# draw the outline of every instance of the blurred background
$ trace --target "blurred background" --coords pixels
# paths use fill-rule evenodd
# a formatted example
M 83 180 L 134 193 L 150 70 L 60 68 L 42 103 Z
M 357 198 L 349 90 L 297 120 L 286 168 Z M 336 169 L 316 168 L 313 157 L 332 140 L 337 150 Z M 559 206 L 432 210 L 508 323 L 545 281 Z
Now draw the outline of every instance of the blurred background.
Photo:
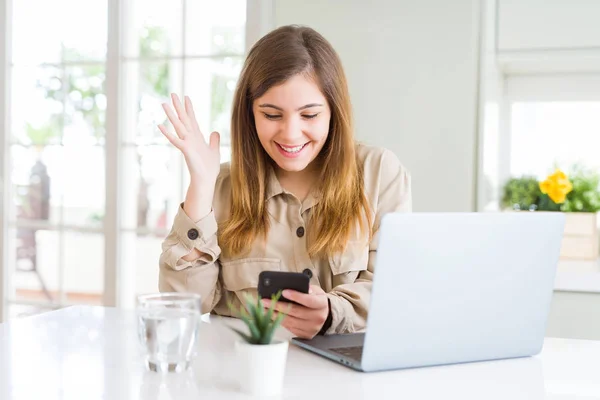
M 2 157 L 8 161 L 3 190 L 8 192 L 5 258 L 12 281 L 5 294 L 10 317 L 75 303 L 131 305 L 133 294 L 157 291 L 157 263 L 161 244 L 186 189 L 186 170 L 179 155 L 164 138 L 155 126 L 166 121 L 160 103 L 168 101 L 170 92 L 191 95 L 203 128 L 221 131 L 224 161 L 229 157 L 229 121 L 232 96 L 246 47 L 246 2 L 242 0 L 212 1 L 162 1 L 132 0 L 113 2 L 102 0 L 62 0 L 55 2 L 36 0 L 12 0 L 5 30 L 10 48 L 3 72 L 10 77 L 4 91 L 6 128 L 3 132 L 5 142 Z
M 392 149 L 413 175 L 414 211 L 465 211 L 502 212 L 518 210 L 565 212 L 575 217 L 566 232 L 548 331 L 551 336 L 600 339 L 600 265 L 598 261 L 598 232 L 600 143 L 600 2 L 592 0 L 411 0 L 303 0 L 84 0 L 0 0 L 0 191 L 1 320 L 5 320 L 75 304 L 133 307 L 137 294 L 157 291 L 159 247 L 183 198 L 189 180 L 181 156 L 165 140 L 155 126 L 166 121 L 160 105 L 172 91 L 192 97 L 202 130 L 221 132 L 223 162 L 230 160 L 229 130 L 232 95 L 246 52 L 257 39 L 277 26 L 295 23 L 312 26 L 330 40 L 341 56 L 349 80 L 359 140 Z M 565 172 L 572 188 L 564 202 L 556 202 L 539 188 L 557 168 Z

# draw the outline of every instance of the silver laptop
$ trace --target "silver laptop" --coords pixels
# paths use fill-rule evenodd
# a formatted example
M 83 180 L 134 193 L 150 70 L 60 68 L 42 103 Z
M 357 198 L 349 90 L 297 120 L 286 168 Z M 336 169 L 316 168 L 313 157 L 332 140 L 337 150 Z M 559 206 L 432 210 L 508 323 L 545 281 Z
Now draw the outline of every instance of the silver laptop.
M 507 213 L 388 213 L 382 220 L 366 333 L 322 336 L 309 340 L 294 338 L 293 343 L 351 368 L 366 372 L 529 356 L 540 353 L 543 343 L 564 226 L 564 215 L 560 213 L 511 212 Z

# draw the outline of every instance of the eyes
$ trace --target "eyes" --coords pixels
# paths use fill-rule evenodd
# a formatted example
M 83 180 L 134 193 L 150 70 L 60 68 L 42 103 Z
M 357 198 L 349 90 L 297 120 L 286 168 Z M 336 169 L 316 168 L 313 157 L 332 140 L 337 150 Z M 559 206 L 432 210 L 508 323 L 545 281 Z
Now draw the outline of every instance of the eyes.
M 263 114 L 267 119 L 272 120 L 279 120 L 283 117 L 282 116 L 281 114 L 270 114 L 263 112 Z M 306 120 L 310 120 L 315 118 L 321 113 L 315 113 L 313 114 L 301 114 L 302 118 Z

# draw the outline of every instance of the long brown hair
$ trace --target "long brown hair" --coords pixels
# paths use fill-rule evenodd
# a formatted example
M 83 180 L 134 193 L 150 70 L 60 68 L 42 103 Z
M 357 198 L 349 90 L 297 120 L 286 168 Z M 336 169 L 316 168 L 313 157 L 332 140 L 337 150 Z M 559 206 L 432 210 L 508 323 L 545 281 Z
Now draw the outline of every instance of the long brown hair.
M 350 99 L 345 75 L 338 55 L 327 40 L 311 28 L 296 26 L 284 26 L 273 31 L 260 39 L 250 50 L 241 73 L 234 96 L 231 129 L 232 150 L 231 169 L 231 184 L 232 190 L 230 218 L 219 228 L 219 243 L 225 254 L 234 255 L 245 252 L 260 235 L 266 237 L 269 227 L 266 199 L 268 171 L 271 160 L 259 141 L 252 108 L 254 100 L 262 96 L 269 88 L 281 84 L 297 74 L 307 74 L 314 78 L 328 102 L 331 110 L 330 126 L 327 140 L 318 157 L 321 170 L 317 189 L 319 201 L 311 210 L 311 222 L 307 226 L 308 253 L 312 256 L 329 256 L 344 249 L 349 239 L 353 237 L 358 227 L 363 234 L 363 239 L 371 237 L 372 216 L 364 191 L 362 166 L 357 162 L 353 134 L 353 124 Z

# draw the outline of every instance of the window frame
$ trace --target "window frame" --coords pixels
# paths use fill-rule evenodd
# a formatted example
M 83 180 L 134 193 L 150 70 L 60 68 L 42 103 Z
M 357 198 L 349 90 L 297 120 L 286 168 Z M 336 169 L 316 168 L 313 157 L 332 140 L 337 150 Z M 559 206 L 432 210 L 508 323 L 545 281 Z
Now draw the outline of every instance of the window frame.
M 10 269 L 6 267 L 8 264 L 8 237 L 7 233 L 8 207 L 10 196 L 8 188 L 8 168 L 9 164 L 7 155 L 8 153 L 8 130 L 10 125 L 9 114 L 10 82 L 11 82 L 10 69 L 8 66 L 8 62 L 11 58 L 12 29 L 10 17 L 11 13 L 11 0 L 0 0 L 0 156 L 0 201 L 0 303 L 0 322 L 4 321 L 8 319 L 7 312 L 8 311 L 6 299 L 11 278 L 10 275 Z
M 125 22 L 128 4 L 120 0 L 106 0 L 108 21 L 105 88 L 107 100 L 105 146 L 105 214 L 103 228 L 92 228 L 68 226 L 61 221 L 58 225 L 24 221 L 13 224 L 9 223 L 8 216 L 9 205 L 12 204 L 10 177 L 8 168 L 10 155 L 10 111 L 9 106 L 11 79 L 10 72 L 13 67 L 8 61 L 12 59 L 10 51 L 12 40 L 12 31 L 11 4 L 16 0 L 0 0 L 0 122 L 0 193 L 2 201 L 0 205 L 0 300 L 0 322 L 10 319 L 8 306 L 12 304 L 37 305 L 46 308 L 62 307 L 70 304 L 63 298 L 56 303 L 16 300 L 9 298 L 12 281 L 12 273 L 8 255 L 12 249 L 7 241 L 9 229 L 31 225 L 49 227 L 55 230 L 67 230 L 75 232 L 102 232 L 104 239 L 104 286 L 102 300 L 104 305 L 131 309 L 134 305 L 135 277 L 135 268 L 127 266 L 123 257 L 124 231 L 120 224 L 122 213 L 124 187 L 120 171 L 125 166 L 123 135 L 123 117 L 124 103 L 121 95 L 123 91 L 123 64 L 133 59 L 123 55 Z M 254 42 L 274 27 L 275 4 L 274 0 L 246 0 L 245 48 L 243 53 L 229 55 L 244 58 L 248 50 Z M 180 60 L 185 64 L 185 60 L 223 58 L 226 54 L 206 56 L 189 56 L 181 55 L 163 57 L 167 60 Z M 185 180 L 182 173 L 179 181 L 183 191 Z M 59 277 L 65 268 L 64 264 L 59 264 Z M 187 0 L 181 0 L 184 8 L 182 15 L 185 15 L 185 5 Z M 140 63 L 143 58 L 136 58 Z M 140 229 L 147 234 L 147 229 Z

